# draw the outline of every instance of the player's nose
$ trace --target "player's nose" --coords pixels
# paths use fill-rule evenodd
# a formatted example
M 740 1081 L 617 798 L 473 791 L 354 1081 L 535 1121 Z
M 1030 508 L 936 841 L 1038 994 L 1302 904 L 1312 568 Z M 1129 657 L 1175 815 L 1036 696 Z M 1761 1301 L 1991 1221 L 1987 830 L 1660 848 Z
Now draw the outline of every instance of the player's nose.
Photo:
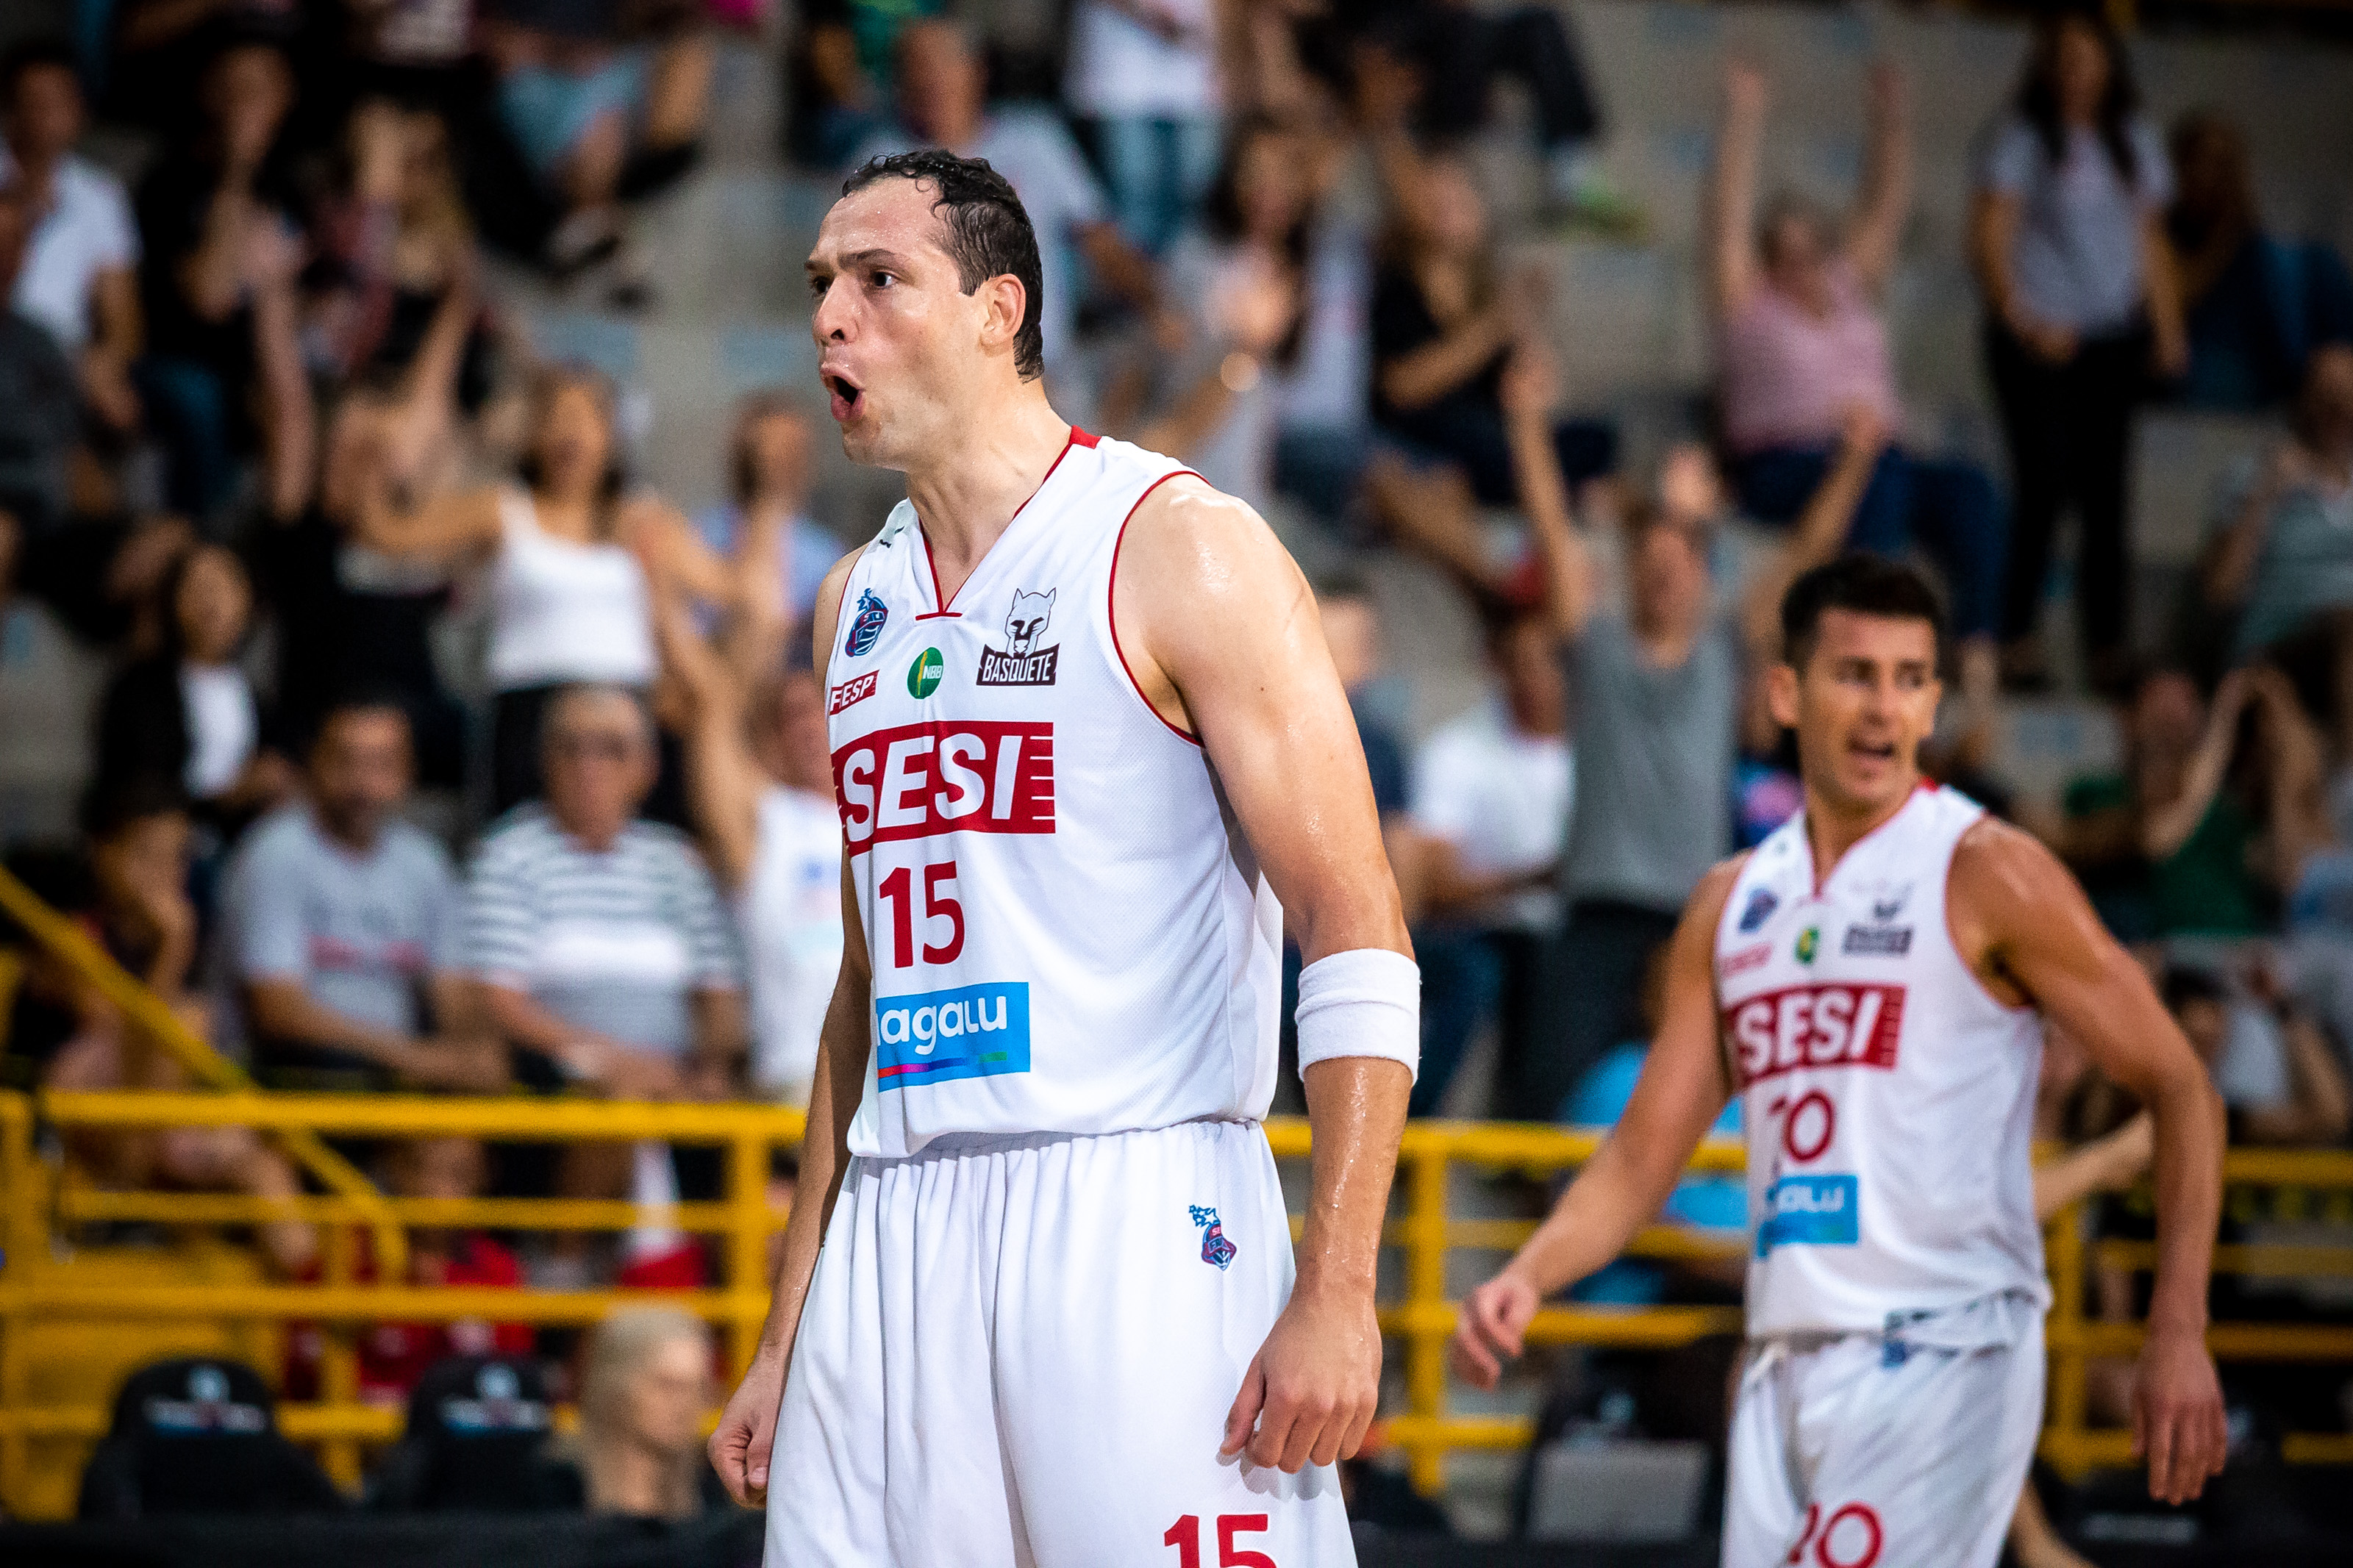
M 846 342 L 851 333 L 853 313 L 839 278 L 831 280 L 817 297 L 812 314 L 812 334 L 820 345 L 830 342 Z

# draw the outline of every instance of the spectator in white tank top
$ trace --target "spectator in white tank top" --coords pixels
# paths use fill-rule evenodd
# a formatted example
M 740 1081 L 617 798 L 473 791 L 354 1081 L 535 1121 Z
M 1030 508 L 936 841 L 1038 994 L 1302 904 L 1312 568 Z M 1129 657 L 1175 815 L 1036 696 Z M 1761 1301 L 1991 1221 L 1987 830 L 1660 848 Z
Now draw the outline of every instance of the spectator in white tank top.
M 498 485 L 441 495 L 409 511 L 396 510 L 386 485 L 376 485 L 361 507 L 354 538 L 385 553 L 490 564 L 491 623 L 488 673 L 495 696 L 492 801 L 499 813 L 540 793 L 540 721 L 552 695 L 566 685 L 592 681 L 649 690 L 657 674 L 649 598 L 657 586 L 670 584 L 712 603 L 733 603 L 732 573 L 675 510 L 653 495 L 628 493 L 615 425 L 613 387 L 602 375 L 580 367 L 558 367 L 544 374 L 533 389 L 532 436 L 519 486 Z
M 806 1105 L 814 1074 L 819 1033 L 839 973 L 844 934 L 841 903 L 842 838 L 833 799 L 823 683 L 809 665 L 808 627 L 796 626 L 781 672 L 739 679 L 670 605 L 657 620 L 666 669 L 688 694 L 687 766 L 691 810 L 699 837 L 723 891 L 732 900 L 744 951 L 751 996 L 751 1080 L 755 1092 L 786 1103 Z

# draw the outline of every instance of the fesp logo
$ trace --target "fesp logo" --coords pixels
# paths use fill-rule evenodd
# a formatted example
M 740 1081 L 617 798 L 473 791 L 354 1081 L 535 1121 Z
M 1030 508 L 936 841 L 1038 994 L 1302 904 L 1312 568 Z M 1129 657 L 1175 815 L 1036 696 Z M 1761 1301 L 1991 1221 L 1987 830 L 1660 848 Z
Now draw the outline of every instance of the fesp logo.
M 836 715 L 875 693 L 879 684 L 879 672 L 871 670 L 847 682 L 833 686 L 828 692 L 828 717 Z
M 881 635 L 888 616 L 888 606 L 870 589 L 861 591 L 845 643 L 845 654 L 853 658 L 864 656 L 873 648 Z

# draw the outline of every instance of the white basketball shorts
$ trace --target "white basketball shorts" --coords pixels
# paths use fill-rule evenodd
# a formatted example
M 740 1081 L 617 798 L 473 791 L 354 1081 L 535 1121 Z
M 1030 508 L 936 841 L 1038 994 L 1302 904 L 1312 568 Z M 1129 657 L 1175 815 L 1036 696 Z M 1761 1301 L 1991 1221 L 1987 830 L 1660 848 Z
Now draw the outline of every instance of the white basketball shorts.
M 1351 1568 L 1356 1560 L 1335 1475 L 1326 1467 L 1291 1476 L 1218 1456 L 1225 1420 L 1246 1370 L 1288 1298 L 1294 1275 L 1291 1235 L 1271 1154 L 1257 1124 L 1195 1121 L 1166 1129 L 1098 1136 L 963 1137 L 937 1140 L 913 1157 L 852 1161 L 828 1226 L 790 1363 L 770 1469 L 767 1568 Z
M 2045 1367 L 2039 1304 L 2010 1311 L 1987 1302 L 1963 1311 L 2009 1320 L 1997 1342 L 1953 1343 L 1971 1334 L 1936 1331 L 1935 1319 L 1921 1327 L 1927 1344 L 1905 1333 L 1757 1342 L 1748 1351 L 1731 1431 L 1722 1561 L 1724 1568 L 1988 1568 L 1997 1563 L 2034 1449 L 2041 1422 Z

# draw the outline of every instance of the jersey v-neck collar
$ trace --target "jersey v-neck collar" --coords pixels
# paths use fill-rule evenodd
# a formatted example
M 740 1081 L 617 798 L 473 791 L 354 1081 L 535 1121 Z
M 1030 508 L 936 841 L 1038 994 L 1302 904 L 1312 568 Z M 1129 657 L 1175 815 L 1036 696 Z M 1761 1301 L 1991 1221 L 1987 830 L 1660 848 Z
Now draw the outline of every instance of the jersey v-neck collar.
M 1898 808 L 1848 847 L 1825 871 L 1817 863 L 1809 821 L 1802 806 L 1795 822 L 1799 842 L 1805 853 L 1811 900 L 1819 903 L 1824 897 L 1831 880 L 1852 858 L 1856 852 L 1883 834 L 1915 806 L 1923 795 L 1933 792 L 1935 787 L 1925 777 L 1919 780 Z
M 1094 448 L 1101 438 L 1072 424 L 1063 446 L 1029 497 L 1019 505 L 998 537 L 981 556 L 956 592 L 958 595 L 976 577 L 1059 469 L 1073 447 Z M 962 613 L 953 608 L 953 596 L 942 597 L 934 551 L 919 513 L 915 519 L 934 596 L 934 610 L 918 613 L 914 619 L 919 622 L 941 618 L 960 618 Z

